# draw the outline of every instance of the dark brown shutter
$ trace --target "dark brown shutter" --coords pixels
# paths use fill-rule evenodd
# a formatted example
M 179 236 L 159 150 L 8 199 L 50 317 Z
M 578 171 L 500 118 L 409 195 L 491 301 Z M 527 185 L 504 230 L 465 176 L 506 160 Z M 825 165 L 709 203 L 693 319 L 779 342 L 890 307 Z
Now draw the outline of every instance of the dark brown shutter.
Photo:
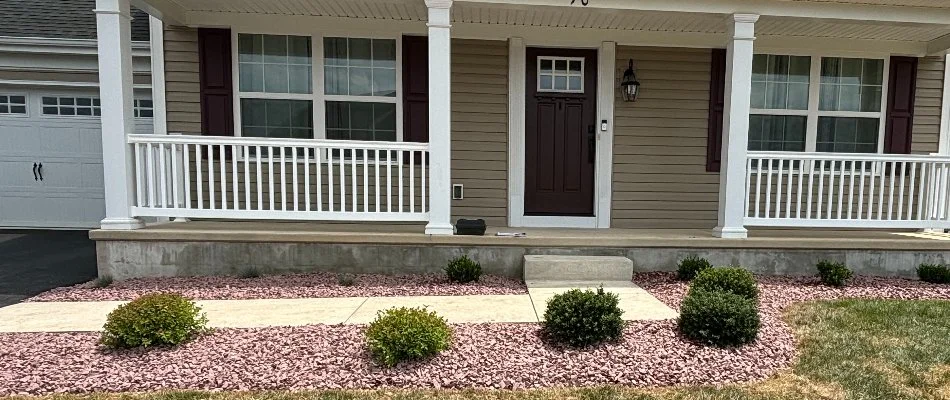
M 726 49 L 713 49 L 711 61 L 710 92 L 708 125 L 707 140 L 707 157 L 706 170 L 709 172 L 719 172 L 721 165 L 722 141 L 725 98 L 725 86 L 726 64 L 727 59 Z
M 427 38 L 420 36 L 403 36 L 403 85 L 404 141 L 411 142 L 429 142 L 428 121 L 428 51 Z
M 201 127 L 203 135 L 224 136 L 234 136 L 233 111 L 233 95 L 231 61 L 231 32 L 227 29 L 210 29 L 200 28 L 198 32 L 199 60 L 200 94 Z
M 892 154 L 911 154 L 912 138 L 918 64 L 918 58 L 912 57 L 896 57 L 891 57 L 886 119 L 884 152 Z

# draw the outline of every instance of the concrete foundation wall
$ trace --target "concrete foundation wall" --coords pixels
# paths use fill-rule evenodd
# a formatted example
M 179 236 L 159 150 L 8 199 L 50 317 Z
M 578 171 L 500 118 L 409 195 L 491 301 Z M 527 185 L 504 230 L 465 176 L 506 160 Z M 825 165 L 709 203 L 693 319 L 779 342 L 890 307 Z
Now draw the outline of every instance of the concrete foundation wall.
M 470 246 L 384 245 L 317 243 L 117 241 L 97 241 L 99 274 L 120 280 L 138 277 L 217 275 L 235 275 L 252 267 L 265 274 L 309 272 L 406 274 L 440 273 L 449 259 L 465 254 L 481 263 L 485 273 L 519 278 L 523 276 L 523 259 L 525 255 L 595 255 L 628 257 L 633 261 L 635 271 L 672 271 L 680 260 L 689 255 L 706 256 L 714 265 L 740 265 L 760 274 L 813 275 L 816 262 L 825 259 L 844 262 L 858 274 L 870 275 L 916 277 L 915 267 L 922 263 L 943 263 L 950 260 L 950 251 L 742 249 L 578 247 L 572 248 L 516 246 Z

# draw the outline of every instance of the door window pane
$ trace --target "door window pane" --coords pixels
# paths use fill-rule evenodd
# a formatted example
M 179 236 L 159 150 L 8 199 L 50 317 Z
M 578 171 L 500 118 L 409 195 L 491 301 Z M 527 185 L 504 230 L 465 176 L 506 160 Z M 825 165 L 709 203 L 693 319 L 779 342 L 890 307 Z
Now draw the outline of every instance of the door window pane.
M 538 57 L 537 86 L 537 90 L 541 92 L 557 92 L 580 93 L 584 92 L 584 84 L 583 80 L 584 74 L 584 59 L 580 58 L 546 57 Z
M 248 34 L 238 34 L 239 88 L 242 92 L 287 93 L 307 94 L 312 93 L 312 61 L 311 38 L 303 36 L 266 35 Z
M 879 59 L 829 58 L 822 58 L 820 100 L 820 111 L 829 111 L 880 112 L 882 103 L 884 60 Z
M 241 112 L 242 134 L 249 137 L 293 138 L 308 139 L 313 138 L 313 110 L 311 101 L 301 100 L 245 99 L 241 99 Z
M 330 38 L 324 38 L 325 74 L 325 94 L 333 95 L 396 97 L 396 42 L 392 39 Z
M 804 110 L 808 108 L 809 79 L 811 58 L 806 56 L 793 56 L 760 54 L 754 56 L 753 63 L 752 94 L 752 107 L 758 109 L 773 109 Z

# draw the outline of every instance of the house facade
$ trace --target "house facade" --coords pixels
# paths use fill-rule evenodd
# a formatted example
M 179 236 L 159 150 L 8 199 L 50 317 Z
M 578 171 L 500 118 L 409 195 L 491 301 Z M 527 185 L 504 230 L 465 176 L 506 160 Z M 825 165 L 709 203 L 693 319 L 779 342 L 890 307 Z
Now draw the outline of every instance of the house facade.
M 25 6 L 23 1 L 1 0 L 0 5 L 0 228 L 87 229 L 98 227 L 105 214 L 102 159 L 97 54 L 95 0 L 68 0 L 38 2 Z M 134 101 L 134 133 L 144 134 L 153 133 L 150 70 L 149 18 L 147 14 L 136 10 L 130 27 Z
M 533 0 L 412 0 L 286 1 L 137 0 L 132 3 L 162 22 L 162 99 L 154 104 L 166 130 L 156 135 L 134 134 L 134 85 L 129 28 L 130 0 L 97 0 L 106 206 L 105 230 L 138 229 L 143 218 L 392 222 L 424 222 L 429 235 L 451 235 L 457 218 L 484 218 L 490 226 L 659 229 L 706 229 L 719 238 L 745 238 L 748 226 L 892 229 L 950 229 L 947 211 L 950 158 L 947 50 L 950 46 L 950 6 L 939 0 L 810 1 L 802 0 L 711 1 Z

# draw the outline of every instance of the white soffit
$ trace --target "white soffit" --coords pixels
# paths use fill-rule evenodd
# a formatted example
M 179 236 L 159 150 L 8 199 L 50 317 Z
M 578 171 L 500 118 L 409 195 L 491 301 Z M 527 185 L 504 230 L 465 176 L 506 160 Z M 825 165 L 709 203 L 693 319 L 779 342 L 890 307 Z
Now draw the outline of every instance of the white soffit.
M 576 7 L 505 5 L 486 3 L 456 2 L 452 9 L 452 20 L 456 23 L 634 31 L 702 33 L 716 34 L 725 33 L 727 24 L 726 17 L 720 14 L 621 10 Z M 426 21 L 427 10 L 422 0 L 172 0 L 186 10 L 200 15 L 255 14 L 312 16 L 409 21 Z M 757 36 L 836 38 L 915 42 L 927 42 L 950 34 L 950 21 L 945 25 L 903 24 L 866 21 L 849 21 L 763 16 L 756 26 Z M 896 0 L 785 0 L 794 3 L 833 3 L 861 5 L 894 5 Z M 899 0 L 901 5 L 950 9 L 950 0 Z M 205 21 L 189 20 L 193 24 L 202 25 Z

